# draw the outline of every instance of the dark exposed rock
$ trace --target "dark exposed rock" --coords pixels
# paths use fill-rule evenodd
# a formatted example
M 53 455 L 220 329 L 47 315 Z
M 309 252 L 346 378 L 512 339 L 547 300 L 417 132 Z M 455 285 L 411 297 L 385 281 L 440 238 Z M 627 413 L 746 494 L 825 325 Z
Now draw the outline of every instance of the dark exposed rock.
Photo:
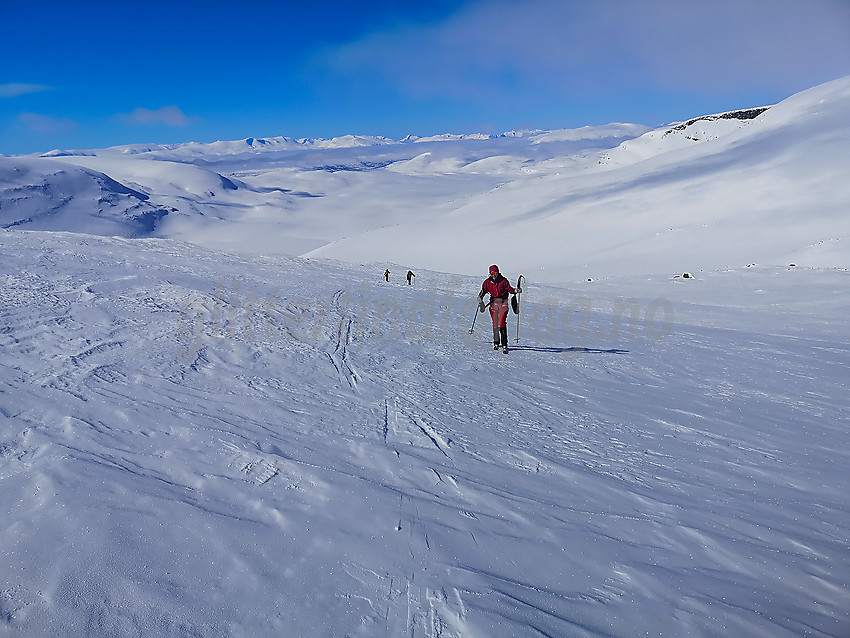
M 769 109 L 771 107 L 759 107 L 723 113 L 698 117 L 681 124 L 672 127 L 664 133 L 665 136 L 670 133 L 683 130 L 699 121 L 715 121 L 719 119 L 735 119 L 743 121 L 754 119 Z

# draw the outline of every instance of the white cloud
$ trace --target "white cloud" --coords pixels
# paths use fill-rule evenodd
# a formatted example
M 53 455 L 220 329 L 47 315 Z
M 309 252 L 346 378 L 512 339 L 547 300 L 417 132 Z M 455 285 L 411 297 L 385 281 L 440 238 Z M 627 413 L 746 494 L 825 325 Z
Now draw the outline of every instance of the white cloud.
M 163 125 L 173 127 L 184 127 L 193 123 L 193 119 L 186 116 L 178 106 L 165 106 L 158 109 L 152 110 L 141 107 L 136 108 L 130 113 L 116 116 L 117 119 L 125 124 L 136 126 L 150 126 Z
M 42 135 L 49 135 L 68 132 L 76 128 L 76 124 L 72 120 L 65 118 L 55 118 L 33 113 L 23 113 L 18 116 L 18 121 L 37 134 Z
M 38 84 L 16 83 L 9 83 L 5 84 L 0 84 L 0 98 L 13 97 L 17 97 L 28 94 L 51 90 L 52 87 Z
M 345 77 L 383 77 L 407 93 L 468 97 L 522 89 L 557 95 L 608 93 L 626 87 L 697 90 L 706 93 L 766 89 L 790 93 L 850 73 L 850 4 L 842 0 L 711 0 L 597 0 L 593 2 L 567 2 L 563 0 L 484 1 L 471 5 L 439 24 L 376 33 L 326 53 L 321 63 Z

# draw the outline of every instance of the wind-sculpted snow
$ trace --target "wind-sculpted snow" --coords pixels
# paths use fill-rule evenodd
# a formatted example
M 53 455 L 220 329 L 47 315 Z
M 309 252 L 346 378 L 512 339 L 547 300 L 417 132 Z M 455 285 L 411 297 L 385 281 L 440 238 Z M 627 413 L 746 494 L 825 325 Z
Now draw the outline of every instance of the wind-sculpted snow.
M 754 267 L 684 279 L 636 277 L 586 288 L 545 287 L 530 278 L 523 293 L 522 335 L 507 355 L 492 350 L 486 320 L 469 333 L 480 279 L 418 269 L 414 286 L 405 285 L 395 265 L 387 283 L 381 266 L 357 266 L 303 259 L 236 256 L 169 240 L 130 240 L 14 230 L 0 231 L 0 634 L 6 636 L 444 636 L 746 636 L 750 637 L 845 636 L 850 632 L 850 543 L 848 397 L 847 271 Z

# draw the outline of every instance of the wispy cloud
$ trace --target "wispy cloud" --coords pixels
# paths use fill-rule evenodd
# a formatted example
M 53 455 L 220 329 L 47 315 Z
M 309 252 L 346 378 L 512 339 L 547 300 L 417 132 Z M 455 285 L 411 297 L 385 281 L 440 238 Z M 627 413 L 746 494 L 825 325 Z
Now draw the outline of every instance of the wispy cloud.
M 33 113 L 22 113 L 17 118 L 19 122 L 25 126 L 31 131 L 39 135 L 53 135 L 68 132 L 76 128 L 76 123 L 69 119 L 65 118 L 55 118 Z
M 178 106 L 165 106 L 158 109 L 151 110 L 143 107 L 138 107 L 128 114 L 119 114 L 115 119 L 125 124 L 133 126 L 154 126 L 163 125 L 171 127 L 185 127 L 194 123 L 196 119 L 187 117 Z
M 53 87 L 38 84 L 18 83 L 7 83 L 5 84 L 0 84 L 0 98 L 18 97 L 24 95 L 51 90 Z
M 583 3 L 560 0 L 482 0 L 438 24 L 374 33 L 360 40 L 326 52 L 320 63 L 340 77 L 354 79 L 369 75 L 389 82 L 407 94 L 492 99 L 495 93 L 514 94 L 526 91 L 552 95 L 609 94 L 626 88 L 696 91 L 711 94 L 758 89 L 792 92 L 850 73 L 850 4 L 844 0 L 712 0 L 601 0 Z

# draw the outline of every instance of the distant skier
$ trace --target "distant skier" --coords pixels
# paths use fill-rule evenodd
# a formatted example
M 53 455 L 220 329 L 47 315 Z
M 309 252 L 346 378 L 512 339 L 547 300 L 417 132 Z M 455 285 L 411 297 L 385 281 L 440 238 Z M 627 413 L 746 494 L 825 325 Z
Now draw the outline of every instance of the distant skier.
M 389 279 L 390 271 L 387 269 L 384 274 L 385 278 L 385 279 L 388 283 Z
M 493 330 L 494 350 L 501 348 L 506 354 L 508 343 L 506 320 L 509 309 L 508 295 L 521 292 L 521 288 L 513 288 L 507 279 L 500 274 L 498 266 L 492 265 L 489 269 L 489 278 L 484 281 L 479 296 L 479 308 L 482 313 L 485 307 L 483 299 L 485 294 L 490 294 L 490 312 L 492 320 Z
M 408 285 L 412 285 L 412 278 L 415 278 L 415 274 L 410 270 L 408 270 L 406 277 L 407 277 L 407 281 Z

